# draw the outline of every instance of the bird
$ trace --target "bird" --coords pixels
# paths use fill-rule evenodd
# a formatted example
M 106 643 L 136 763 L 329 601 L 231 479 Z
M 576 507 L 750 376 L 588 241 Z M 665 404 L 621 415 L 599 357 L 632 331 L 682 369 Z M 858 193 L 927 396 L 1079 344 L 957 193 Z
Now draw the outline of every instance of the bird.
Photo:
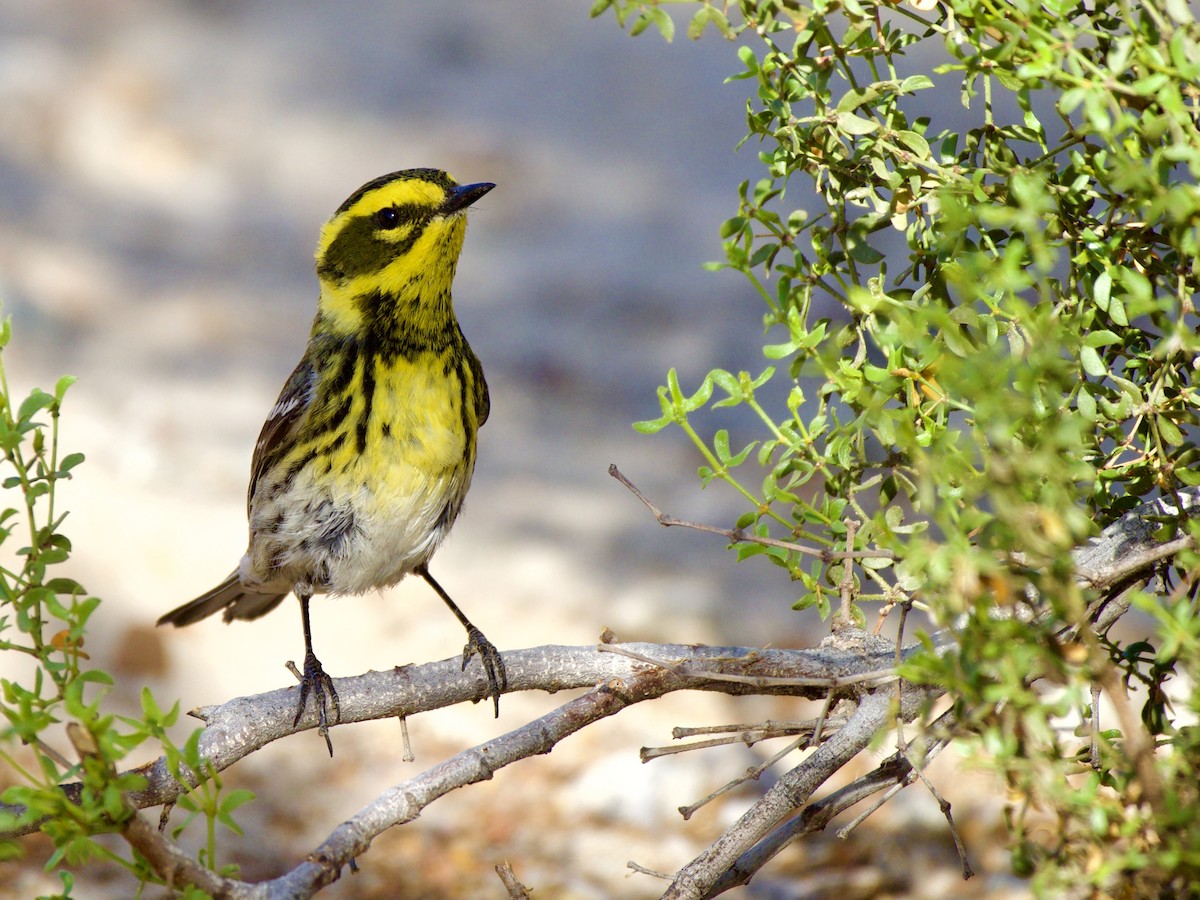
M 257 619 L 277 607 L 290 592 L 299 602 L 306 655 L 293 727 L 298 725 L 313 695 L 319 732 L 333 756 L 329 711 L 340 722 L 339 695 L 313 649 L 309 605 L 314 594 L 354 595 L 394 585 L 410 574 L 423 578 L 468 631 L 461 666 L 479 656 L 496 713 L 508 680 L 502 657 L 429 572 L 429 561 L 458 518 L 474 472 L 478 430 L 488 418 L 491 403 L 482 367 L 463 334 L 453 308 L 451 286 L 464 240 L 467 210 L 496 186 L 489 182 L 459 184 L 442 169 L 416 168 L 392 172 L 365 183 L 345 200 L 321 229 L 315 256 L 319 290 L 317 310 L 306 348 L 266 419 L 253 451 L 247 501 L 250 542 L 236 569 L 215 588 L 158 618 L 158 625 L 188 626 L 220 611 L 225 621 Z

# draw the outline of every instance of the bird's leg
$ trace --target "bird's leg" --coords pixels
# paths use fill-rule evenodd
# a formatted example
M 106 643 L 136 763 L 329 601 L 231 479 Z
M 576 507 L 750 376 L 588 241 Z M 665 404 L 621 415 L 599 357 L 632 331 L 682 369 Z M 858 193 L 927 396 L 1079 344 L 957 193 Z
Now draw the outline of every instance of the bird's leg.
M 435 591 L 467 631 L 468 641 L 463 650 L 462 667 L 464 671 L 472 656 L 478 655 L 485 672 L 490 692 L 494 702 L 495 715 L 498 719 L 500 694 L 507 688 L 507 676 L 503 660 L 499 651 L 465 615 L 454 602 L 448 594 L 432 576 L 426 566 L 422 565 L 415 570 Z
M 317 711 L 319 727 L 318 732 L 324 738 L 331 757 L 333 753 L 331 740 L 328 733 L 327 700 L 332 706 L 336 722 L 340 721 L 339 699 L 332 681 L 313 652 L 312 646 L 309 604 L 313 592 L 309 585 L 295 587 L 295 594 L 300 602 L 306 653 L 300 687 L 300 695 L 293 726 L 297 725 L 305 710 L 309 692 L 313 694 Z

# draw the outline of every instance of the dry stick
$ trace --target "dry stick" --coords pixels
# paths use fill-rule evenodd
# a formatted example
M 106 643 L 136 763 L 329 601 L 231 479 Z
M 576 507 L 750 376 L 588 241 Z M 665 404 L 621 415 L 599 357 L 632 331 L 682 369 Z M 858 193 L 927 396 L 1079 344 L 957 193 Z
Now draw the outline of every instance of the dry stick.
M 857 815 L 847 824 L 835 832 L 835 836 L 841 840 L 847 839 L 851 833 L 871 815 L 881 808 L 903 789 L 913 783 L 916 779 L 916 772 L 910 770 L 904 778 L 891 786 L 875 801 L 863 811 Z
M 398 717 L 401 729 L 403 749 L 402 762 L 414 762 L 416 758 L 413 752 L 411 744 L 406 714 Z
M 647 868 L 634 861 L 631 860 L 626 863 L 627 868 L 636 873 L 650 876 L 665 881 L 670 879 L 670 875 L 660 871 Z
M 495 866 L 495 870 L 511 900 L 530 900 L 532 895 L 530 889 L 520 882 L 508 861 L 504 862 Z
M 639 751 L 640 762 L 646 763 L 658 758 L 694 751 L 735 744 L 743 744 L 749 747 L 758 742 L 761 738 L 756 739 L 748 735 L 731 735 L 725 737 L 687 743 L 682 745 L 651 747 L 642 747 Z
M 705 895 L 727 869 L 731 867 L 745 851 L 756 844 L 797 808 L 805 804 L 814 791 L 869 744 L 870 740 L 889 719 L 890 699 L 884 691 L 862 693 L 857 708 L 840 731 L 815 749 L 802 763 L 784 775 L 716 841 L 677 874 L 662 900 L 697 900 Z
M 829 822 L 839 814 L 881 791 L 891 796 L 899 782 L 911 783 L 915 776 L 908 764 L 899 754 L 894 754 L 869 773 L 860 777 L 818 801 L 811 803 L 740 856 L 703 897 L 712 898 L 745 884 L 786 846 L 801 837 L 824 829 Z M 950 743 L 946 737 L 928 740 L 925 752 L 926 758 L 933 758 Z M 878 801 L 865 813 L 856 818 L 854 825 L 860 824 L 869 814 L 882 806 L 884 801 Z M 847 827 L 838 832 L 839 837 L 851 827 Z
M 780 737 L 807 735 L 810 743 L 818 720 L 812 719 L 804 722 L 784 723 L 767 722 L 749 725 L 710 726 L 689 728 L 675 727 L 672 736 L 677 739 L 694 734 L 724 734 L 724 737 L 672 746 L 644 747 L 640 750 L 641 761 L 646 762 L 662 757 L 691 751 L 735 744 L 751 747 L 764 741 Z M 834 732 L 844 722 L 844 716 L 825 720 L 825 730 L 829 730 L 832 723 Z
M 793 721 L 778 721 L 769 719 L 762 722 L 746 724 L 736 724 L 705 726 L 677 726 L 672 729 L 672 737 L 678 739 L 705 734 L 746 733 L 746 742 L 762 740 L 766 737 L 787 736 L 811 729 L 813 720 Z M 752 737 L 760 732 L 765 733 L 760 737 Z
M 933 737 L 927 738 L 920 757 L 922 761 L 921 766 L 914 762 L 911 752 L 911 743 L 905 743 L 891 759 L 901 766 L 903 777 L 897 777 L 896 788 L 903 788 L 913 783 L 919 778 L 924 778 L 920 768 L 925 765 L 950 743 L 949 733 L 958 720 L 952 709 L 944 712 L 928 726 L 925 731 L 934 733 Z M 874 803 L 850 823 L 837 832 L 838 838 L 844 838 L 868 817 L 884 805 L 897 791 L 889 789 L 885 797 Z M 965 852 L 960 845 L 960 858 Z M 934 796 L 941 799 L 935 791 Z M 952 831 L 955 826 L 950 822 Z
M 684 820 L 688 820 L 699 809 L 731 790 L 749 781 L 756 780 L 768 769 L 793 751 L 804 747 L 808 739 L 804 737 L 800 737 L 790 743 L 759 765 L 749 768 L 745 774 L 725 784 L 692 805 L 679 807 L 678 811 Z
M 615 464 L 611 464 L 608 470 L 609 474 L 630 490 L 663 527 L 677 526 L 725 537 L 732 542 L 747 542 L 785 549 L 816 557 L 827 563 L 839 560 L 862 559 L 896 559 L 895 554 L 888 550 L 838 552 L 752 534 L 740 529 L 726 529 L 679 519 L 663 512 L 645 496 L 643 492 L 621 473 Z
M 927 760 L 923 758 L 919 763 L 910 756 L 910 745 L 905 735 L 903 717 L 900 710 L 902 696 L 901 691 L 897 689 L 896 698 L 897 711 L 895 724 L 898 750 L 933 797 L 937 800 L 940 809 L 947 822 L 961 862 L 963 879 L 968 880 L 974 873 L 967 856 L 966 849 L 952 816 L 951 805 L 937 789 L 925 774 L 924 769 Z M 902 641 L 910 604 L 902 605 L 895 646 L 895 665 L 898 670 L 902 660 Z M 905 785 L 898 785 L 896 792 Z M 880 805 L 889 798 L 885 797 Z
M 917 766 L 912 762 L 911 757 L 898 752 L 889 760 L 901 763 L 905 766 L 902 777 L 898 777 L 895 784 L 888 788 L 881 797 L 851 821 L 836 832 L 836 837 L 844 839 L 870 816 L 881 808 L 899 791 L 915 782 L 920 776 Z M 922 753 L 922 759 L 926 761 L 931 760 L 949 745 L 949 737 L 939 737 L 927 741 Z
M 811 741 L 814 746 L 821 742 L 824 725 L 835 698 L 835 692 L 831 690 L 826 696 L 823 703 L 821 711 L 815 724 Z

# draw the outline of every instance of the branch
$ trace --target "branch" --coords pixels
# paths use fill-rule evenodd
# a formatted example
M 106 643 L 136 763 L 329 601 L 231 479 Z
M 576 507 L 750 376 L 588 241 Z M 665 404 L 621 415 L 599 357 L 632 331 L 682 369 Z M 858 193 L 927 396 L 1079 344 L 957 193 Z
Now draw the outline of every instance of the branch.
M 856 710 L 839 730 L 831 736 L 798 766 L 787 773 L 728 830 L 698 857 L 678 872 L 667 891 L 663 895 L 663 900 L 693 900 L 706 896 L 722 875 L 734 866 L 745 851 L 762 839 L 776 826 L 806 802 L 809 797 L 836 772 L 868 746 L 872 738 L 892 720 L 891 692 L 882 688 L 863 694 Z
M 613 653 L 610 644 L 599 647 L 547 646 L 503 653 L 510 692 L 525 690 L 557 691 L 592 687 L 618 679 L 631 679 L 648 672 L 664 680 L 665 692 L 688 689 L 716 691 L 733 695 L 766 694 L 821 698 L 832 687 L 889 669 L 893 662 L 891 649 L 864 655 L 851 645 L 839 646 L 827 640 L 818 649 L 788 650 L 630 643 L 621 647 L 635 656 Z M 407 716 L 489 696 L 485 677 L 472 666 L 465 674 L 457 657 L 446 660 L 333 680 L 340 698 L 341 724 Z M 199 753 L 218 772 L 275 740 L 316 727 L 315 715 L 308 714 L 294 727 L 295 686 L 197 709 L 191 713 L 206 722 L 199 741 Z M 127 795 L 131 806 L 138 809 L 173 802 L 199 782 L 193 774 L 188 783 L 179 781 L 168 769 L 165 755 L 134 770 L 148 780 L 145 787 Z M 0 835 L 11 837 L 38 831 L 39 821 Z M 78 801 L 80 785 L 71 783 L 62 787 L 69 797 Z M 0 811 L 20 816 L 23 807 L 0 803 Z M 651 658 L 662 665 L 642 661 Z
M 788 844 L 802 836 L 823 830 L 834 817 L 875 794 L 902 788 L 918 779 L 910 761 L 897 752 L 873 770 L 818 801 L 809 804 L 795 816 L 785 822 L 741 855 L 729 869 L 719 877 L 704 897 L 711 898 L 749 882 L 753 876 Z M 949 744 L 948 731 L 925 741 L 923 759 L 930 760 Z M 941 720 L 947 729 L 952 725 L 952 719 L 944 715 Z M 877 809 L 876 804 L 864 816 Z M 861 820 L 861 815 L 847 830 Z

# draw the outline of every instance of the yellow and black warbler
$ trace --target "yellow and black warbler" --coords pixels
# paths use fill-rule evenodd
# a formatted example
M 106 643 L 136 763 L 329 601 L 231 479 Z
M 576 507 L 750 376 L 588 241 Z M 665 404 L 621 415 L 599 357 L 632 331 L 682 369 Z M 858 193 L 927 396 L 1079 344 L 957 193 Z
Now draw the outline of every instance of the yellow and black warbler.
M 427 564 L 459 514 L 475 468 L 477 429 L 488 419 L 489 399 L 482 368 L 459 327 L 451 302 L 451 285 L 464 239 L 467 209 L 495 186 L 490 183 L 460 185 L 439 169 L 410 169 L 381 176 L 356 190 L 324 225 L 315 255 L 320 289 L 318 308 L 306 350 L 268 416 L 254 449 L 248 493 L 249 546 L 236 571 L 214 589 L 159 618 L 158 624 L 188 625 L 221 610 L 226 622 L 263 616 L 291 592 L 299 599 L 306 652 L 295 725 L 303 715 L 310 692 L 314 696 L 320 731 L 329 747 L 327 703 L 340 718 L 337 692 L 312 649 L 309 603 L 313 593 L 354 594 L 393 585 L 412 572 L 424 578 L 468 631 L 462 666 L 479 654 L 496 708 L 507 678 L 501 656 L 431 575 Z

